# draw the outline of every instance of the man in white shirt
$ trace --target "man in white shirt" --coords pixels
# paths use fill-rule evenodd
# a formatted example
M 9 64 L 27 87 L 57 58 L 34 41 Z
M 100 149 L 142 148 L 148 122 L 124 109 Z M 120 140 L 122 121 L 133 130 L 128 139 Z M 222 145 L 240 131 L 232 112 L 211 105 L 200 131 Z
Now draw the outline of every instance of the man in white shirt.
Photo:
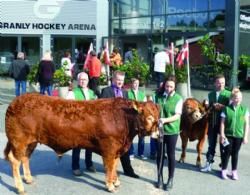
M 169 55 L 167 54 L 166 49 L 162 49 L 164 50 L 157 52 L 154 58 L 154 70 L 156 75 L 157 87 L 158 88 L 159 88 L 161 84 L 164 80 L 165 75 L 166 65 L 170 63 Z

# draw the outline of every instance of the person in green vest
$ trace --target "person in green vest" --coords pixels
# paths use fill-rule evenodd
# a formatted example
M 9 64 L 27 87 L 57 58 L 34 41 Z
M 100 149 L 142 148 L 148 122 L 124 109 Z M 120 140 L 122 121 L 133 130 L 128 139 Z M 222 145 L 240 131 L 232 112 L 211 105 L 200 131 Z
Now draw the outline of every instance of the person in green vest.
M 154 99 L 156 103 L 160 105 L 160 117 L 159 124 L 160 138 L 158 146 L 157 157 L 157 161 L 158 181 L 156 184 L 156 188 L 162 188 L 168 191 L 173 188 L 173 182 L 175 166 L 175 152 L 178 136 L 180 132 L 180 120 L 182 112 L 183 98 L 179 94 L 175 92 L 176 80 L 175 76 L 172 75 L 167 77 L 162 86 L 156 94 Z M 165 148 L 167 153 L 168 165 L 168 180 L 166 185 L 163 185 L 163 170 L 164 160 Z
M 209 107 L 213 107 L 214 108 L 210 115 L 209 116 L 208 139 L 208 150 L 206 154 L 206 159 L 207 161 L 205 166 L 201 168 L 202 173 L 203 172 L 210 172 L 212 169 L 212 165 L 214 162 L 214 155 L 215 155 L 217 139 L 220 131 L 220 114 L 223 108 L 229 104 L 231 93 L 230 91 L 225 89 L 225 79 L 224 75 L 220 74 L 215 77 L 215 90 L 211 91 L 208 95 L 208 101 Z
M 83 72 L 82 72 L 78 74 L 77 78 L 78 82 L 78 86 L 68 93 L 67 98 L 67 99 L 80 100 L 93 100 L 97 98 L 95 94 L 92 90 L 88 88 L 88 84 L 89 80 L 87 73 Z M 82 174 L 81 170 L 80 172 L 80 167 L 79 163 L 80 159 L 80 148 L 74 148 L 72 151 L 72 170 L 74 175 L 77 176 L 81 176 Z M 86 149 L 85 154 L 85 161 L 86 169 L 91 172 L 96 172 L 96 170 L 93 164 L 92 159 L 92 151 Z
M 240 148 L 242 143 L 247 145 L 248 141 L 249 121 L 249 111 L 247 107 L 241 104 L 242 100 L 242 92 L 237 88 L 233 88 L 231 98 L 232 101 L 230 105 L 225 107 L 222 112 L 220 116 L 221 116 L 220 131 L 221 155 L 222 165 L 221 175 L 222 179 L 228 179 L 228 175 L 229 173 L 227 169 L 228 162 L 231 155 L 232 170 L 231 175 L 233 180 L 238 180 L 239 178 L 237 170 L 238 160 L 238 156 Z
M 131 81 L 132 85 L 130 89 L 128 91 L 128 99 L 140 101 L 144 102 L 146 101 L 146 97 L 144 92 L 140 90 L 139 89 L 139 79 L 135 78 L 132 78 Z M 145 144 L 144 137 L 139 137 L 138 142 L 138 157 L 143 160 L 146 160 L 147 158 L 148 157 L 144 156 L 144 146 Z M 134 158 L 134 146 L 132 142 L 130 149 L 129 150 L 130 159 L 133 160 Z

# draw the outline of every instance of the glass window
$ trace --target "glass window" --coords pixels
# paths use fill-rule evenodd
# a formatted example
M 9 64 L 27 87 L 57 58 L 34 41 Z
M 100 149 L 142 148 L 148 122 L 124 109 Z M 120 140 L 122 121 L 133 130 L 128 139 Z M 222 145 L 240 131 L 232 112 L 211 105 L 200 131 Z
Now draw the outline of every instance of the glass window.
M 163 16 L 157 16 L 153 18 L 153 31 L 156 32 L 162 32 L 163 29 L 164 31 L 165 27 L 165 17 Z
M 112 23 L 112 29 L 111 34 L 118 34 L 119 32 L 119 20 L 113 20 Z
M 214 29 L 220 30 L 224 30 L 225 26 L 225 16 L 224 12 L 220 11 L 216 12 L 210 12 L 209 27 L 209 28 Z
M 11 64 L 14 59 L 15 57 L 16 59 L 17 49 L 17 37 L 6 37 L 0 36 L 0 75 L 3 74 L 8 74 L 8 71 Z
M 119 3 L 115 0 L 114 2 L 113 0 L 112 9 L 112 18 L 118 18 L 119 16 Z
M 22 37 L 22 51 L 25 53 L 26 57 L 30 64 L 31 65 L 38 63 L 40 59 L 40 37 Z
M 150 0 L 142 0 L 144 1 L 136 0 L 120 0 L 121 16 L 124 17 L 135 17 L 143 15 L 150 15 L 151 13 L 151 9 Z
M 150 17 L 147 17 L 143 18 L 139 18 L 123 19 L 122 22 L 122 27 L 123 33 L 128 34 L 145 33 L 150 31 L 151 27 L 151 22 Z
M 192 14 L 177 14 L 179 15 L 175 14 L 177 15 L 169 15 L 167 18 L 167 29 L 173 31 L 173 30 L 176 31 L 186 31 L 188 29 L 193 27 L 192 24 L 193 26 L 192 22 L 193 18 Z
M 202 12 L 198 13 L 194 13 L 193 16 L 193 20 L 190 22 L 195 24 L 190 26 L 194 26 L 195 30 L 194 28 L 195 31 L 200 31 L 207 30 L 208 24 L 208 13 L 206 12 Z
M 166 1 L 164 0 L 152 0 L 152 15 L 160 15 L 165 14 L 165 6 L 166 8 L 165 3 Z
M 54 62 L 58 65 L 62 64 L 61 63 L 61 59 L 64 55 L 65 51 L 67 51 L 71 52 L 72 42 L 72 38 L 70 37 L 55 37 L 53 38 L 54 46 L 53 56 Z
M 210 0 L 210 9 L 212 10 L 225 9 L 225 0 Z
M 169 0 L 168 3 L 168 13 L 172 14 L 173 13 L 181 13 L 192 12 L 203 11 L 207 11 L 208 9 L 208 0 L 184 0 L 186 1 L 178 0 Z

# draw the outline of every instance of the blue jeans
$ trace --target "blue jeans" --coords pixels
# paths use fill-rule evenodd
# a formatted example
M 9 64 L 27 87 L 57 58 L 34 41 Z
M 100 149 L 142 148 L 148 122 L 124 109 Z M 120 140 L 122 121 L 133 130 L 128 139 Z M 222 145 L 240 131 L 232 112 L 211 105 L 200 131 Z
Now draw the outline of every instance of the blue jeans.
M 161 85 L 161 83 L 163 83 L 165 78 L 165 74 L 160 72 L 155 72 L 156 79 L 157 85 L 157 90 Z
M 24 81 L 21 81 L 15 80 L 15 92 L 16 96 L 20 96 L 22 94 L 26 93 L 26 81 L 22 80 Z M 20 93 L 20 87 L 22 89 Z
M 45 94 L 45 91 L 47 91 L 47 93 L 50 97 L 52 94 L 52 85 L 48 85 L 48 86 L 41 84 L 40 85 L 40 94 Z
M 144 146 L 145 144 L 144 137 L 139 137 L 138 140 L 138 156 L 140 156 L 144 154 Z M 134 146 L 132 142 L 130 149 L 129 150 L 129 155 L 134 155 Z
M 159 139 L 155 138 L 150 137 L 150 156 L 156 156 L 158 147 L 158 140 Z

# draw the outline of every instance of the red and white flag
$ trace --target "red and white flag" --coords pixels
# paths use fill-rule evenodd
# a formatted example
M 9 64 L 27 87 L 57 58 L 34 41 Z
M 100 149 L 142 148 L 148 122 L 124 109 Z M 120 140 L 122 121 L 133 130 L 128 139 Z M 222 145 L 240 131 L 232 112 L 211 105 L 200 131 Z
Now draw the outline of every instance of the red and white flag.
M 103 60 L 106 65 L 111 65 L 110 57 L 109 52 L 109 48 L 108 41 L 106 41 L 104 52 L 104 57 L 103 55 L 104 60 Z
M 93 51 L 93 46 L 92 42 L 91 42 L 88 50 L 84 65 L 84 69 L 87 69 L 88 68 L 88 64 L 90 59 L 90 52 Z
M 189 46 L 187 42 L 183 45 L 183 46 L 177 57 L 177 59 L 176 59 L 178 67 L 182 66 L 184 64 L 184 60 L 189 58 Z
M 171 45 L 170 45 L 168 50 L 166 51 L 169 57 L 170 63 L 171 64 L 175 63 L 174 62 L 173 59 L 174 61 L 174 45 L 172 42 Z

